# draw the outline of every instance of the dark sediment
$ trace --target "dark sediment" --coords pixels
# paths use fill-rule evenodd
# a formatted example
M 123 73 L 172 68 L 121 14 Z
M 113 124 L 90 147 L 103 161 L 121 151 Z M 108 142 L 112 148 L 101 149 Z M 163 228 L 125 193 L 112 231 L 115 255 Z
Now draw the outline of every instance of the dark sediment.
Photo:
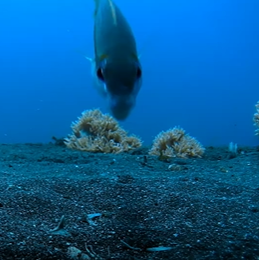
M 236 157 L 228 152 L 226 148 L 208 148 L 203 159 L 173 159 L 168 162 L 149 156 L 146 149 L 119 155 L 92 154 L 70 151 L 64 147 L 51 144 L 46 145 L 36 144 L 0 145 L 0 259 L 71 259 L 67 251 L 77 248 L 82 251 L 76 259 L 88 255 L 90 259 L 208 259 L 259 259 L 259 151 L 255 148 L 242 148 Z M 63 215 L 65 217 L 59 230 L 54 231 Z M 158 251 L 163 246 L 171 249 Z M 92 255 L 86 248 L 92 248 Z M 95 214 L 92 219 L 90 214 Z

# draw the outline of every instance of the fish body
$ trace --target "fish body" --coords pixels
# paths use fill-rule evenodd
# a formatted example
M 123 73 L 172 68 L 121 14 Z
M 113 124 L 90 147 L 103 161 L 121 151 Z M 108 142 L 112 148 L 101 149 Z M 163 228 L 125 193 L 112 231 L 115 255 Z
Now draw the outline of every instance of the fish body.
M 92 71 L 96 88 L 107 100 L 111 112 L 114 117 L 119 120 L 123 120 L 127 118 L 135 104 L 137 95 L 141 87 L 142 81 L 142 68 L 138 56 L 136 42 L 130 26 L 120 10 L 111 0 L 95 0 L 94 27 L 94 48 L 95 54 Z

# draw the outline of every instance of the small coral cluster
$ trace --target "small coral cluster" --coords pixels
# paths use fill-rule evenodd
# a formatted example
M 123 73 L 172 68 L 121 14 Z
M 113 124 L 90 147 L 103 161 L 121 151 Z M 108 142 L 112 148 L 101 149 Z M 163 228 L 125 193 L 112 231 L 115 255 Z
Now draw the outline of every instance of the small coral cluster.
M 172 157 L 188 158 L 191 157 L 201 157 L 205 150 L 203 146 L 194 138 L 185 133 L 183 129 L 179 127 L 175 127 L 172 129 L 167 130 L 169 131 L 159 133 L 154 140 L 151 150 L 149 152 L 150 155 L 162 156 L 171 158 Z
M 255 128 L 256 126 L 257 128 L 255 131 L 255 135 L 259 135 L 259 100 L 256 105 L 255 104 L 257 112 L 255 113 L 253 118 L 254 124 Z
M 71 126 L 73 133 L 66 138 L 65 141 L 66 146 L 72 149 L 83 151 L 93 152 L 112 153 L 119 153 L 124 152 L 140 147 L 142 144 L 141 140 L 137 137 L 133 135 L 129 137 L 127 132 L 119 126 L 118 122 L 110 116 L 106 114 L 102 114 L 98 108 L 93 110 L 88 110 L 83 112 L 81 117 L 78 118 L 78 121 L 72 123 L 72 126 Z
M 109 153 L 119 153 L 128 151 L 139 147 L 142 145 L 142 141 L 137 137 L 133 135 L 129 136 L 127 132 L 119 126 L 119 123 L 114 118 L 107 114 L 102 114 L 98 108 L 93 110 L 88 110 L 83 112 L 81 117 L 79 117 L 77 121 L 72 123 L 72 134 L 65 139 L 65 143 L 68 148 L 83 151 Z M 201 144 L 194 138 L 185 133 L 183 129 L 179 127 L 175 127 L 165 132 L 159 133 L 155 139 L 148 154 L 166 158 L 177 157 L 183 158 L 196 157 L 201 157 L 205 150 Z

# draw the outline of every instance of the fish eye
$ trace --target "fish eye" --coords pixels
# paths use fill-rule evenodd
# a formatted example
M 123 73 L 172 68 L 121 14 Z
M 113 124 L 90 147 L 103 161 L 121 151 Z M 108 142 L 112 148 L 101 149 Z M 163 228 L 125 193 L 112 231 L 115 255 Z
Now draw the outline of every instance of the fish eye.
M 142 75 L 142 72 L 140 68 L 138 66 L 137 71 L 137 76 L 136 74 L 137 79 L 140 79 Z
M 103 72 L 101 68 L 98 68 L 97 73 L 96 71 L 98 79 L 102 80 L 100 81 L 104 81 L 104 79 Z

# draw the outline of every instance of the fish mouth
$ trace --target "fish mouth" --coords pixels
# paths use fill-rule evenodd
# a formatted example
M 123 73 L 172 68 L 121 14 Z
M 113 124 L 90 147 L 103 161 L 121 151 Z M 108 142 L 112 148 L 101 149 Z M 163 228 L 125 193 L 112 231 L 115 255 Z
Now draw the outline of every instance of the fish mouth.
M 131 95 L 127 96 L 111 96 L 109 102 L 109 107 L 111 112 L 115 119 L 119 120 L 121 121 L 126 119 L 129 115 L 131 111 L 135 104 L 135 98 Z

